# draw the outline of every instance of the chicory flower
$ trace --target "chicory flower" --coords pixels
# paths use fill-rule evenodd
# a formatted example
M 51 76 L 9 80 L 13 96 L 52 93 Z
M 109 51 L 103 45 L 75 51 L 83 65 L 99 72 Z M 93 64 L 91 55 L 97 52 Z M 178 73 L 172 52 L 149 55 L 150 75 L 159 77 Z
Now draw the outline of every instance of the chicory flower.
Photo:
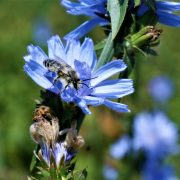
M 128 106 L 124 104 L 115 102 L 110 99 L 117 99 L 132 93 L 134 92 L 132 81 L 131 79 L 114 79 L 108 80 L 108 78 L 126 69 L 125 63 L 121 60 L 114 60 L 108 63 L 96 70 L 97 59 L 94 51 L 94 47 L 93 43 L 91 39 L 87 38 L 83 41 L 82 46 L 79 41 L 75 40 L 67 40 L 65 47 L 57 35 L 48 40 L 48 54 L 47 56 L 40 47 L 32 45 L 28 46 L 28 50 L 29 54 L 24 57 L 25 62 L 24 69 L 27 74 L 39 85 L 44 88 L 55 93 L 61 97 L 66 103 L 72 102 L 79 106 L 85 114 L 89 114 L 91 113 L 88 107 L 90 105 L 95 106 L 104 105 L 116 111 L 121 112 L 129 112 Z M 48 60 L 52 60 L 55 65 L 59 65 L 61 67 L 53 67 L 57 70 L 52 71 L 45 66 L 45 64 Z M 66 66 L 62 68 L 60 65 L 62 61 Z
M 179 151 L 178 142 L 178 130 L 176 127 L 163 112 L 156 112 L 152 113 L 144 112 L 136 116 L 134 122 L 133 130 L 134 134 L 133 143 L 133 148 L 135 151 L 142 150 L 146 153 L 147 157 L 151 159 L 158 158 L 162 158 L 170 154 L 178 153 L 176 152 Z
M 110 23 L 107 17 L 108 17 L 108 13 L 106 9 L 107 0 L 79 0 L 79 2 L 73 2 L 70 0 L 61 0 L 61 4 L 66 8 L 67 8 L 67 13 L 77 16 L 80 15 L 90 16 L 91 18 L 92 19 L 88 20 L 71 32 L 65 36 L 65 39 L 72 39 L 70 38 L 78 39 L 85 35 L 86 34 L 97 25 L 104 26 L 109 24 Z
M 174 13 L 180 11 L 180 2 L 161 1 L 156 1 L 155 4 L 155 12 L 154 12 L 159 22 L 168 26 L 179 27 L 180 27 L 180 16 Z M 138 16 L 142 16 L 145 12 L 149 11 L 150 9 L 143 1 L 138 10 Z

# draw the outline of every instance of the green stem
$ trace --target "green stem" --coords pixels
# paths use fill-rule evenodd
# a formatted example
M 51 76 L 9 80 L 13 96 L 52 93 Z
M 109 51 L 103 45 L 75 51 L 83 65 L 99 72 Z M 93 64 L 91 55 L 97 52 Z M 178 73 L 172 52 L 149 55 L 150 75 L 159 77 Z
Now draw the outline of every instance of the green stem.
M 110 61 L 113 56 L 114 53 L 113 46 L 112 33 L 109 33 L 109 35 L 106 41 L 106 43 L 102 51 L 97 64 L 96 67 L 97 70 L 99 68 L 108 62 L 109 61 Z

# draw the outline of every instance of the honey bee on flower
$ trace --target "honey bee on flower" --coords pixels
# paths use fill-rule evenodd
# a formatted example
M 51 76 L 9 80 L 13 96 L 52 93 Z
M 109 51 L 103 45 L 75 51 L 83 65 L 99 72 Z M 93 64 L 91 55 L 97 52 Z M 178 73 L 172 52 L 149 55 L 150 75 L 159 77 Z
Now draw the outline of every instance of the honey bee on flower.
M 129 112 L 128 106 L 124 104 L 115 102 L 109 99 L 117 99 L 127 95 L 133 93 L 133 84 L 131 79 L 114 79 L 109 80 L 108 78 L 112 76 L 125 70 L 127 66 L 122 60 L 114 60 L 97 69 L 96 70 L 97 59 L 94 51 L 94 47 L 93 43 L 91 39 L 87 38 L 83 41 L 82 46 L 79 41 L 73 40 L 67 40 L 64 46 L 59 37 L 60 36 L 55 35 L 48 40 L 48 57 L 40 47 L 31 45 L 28 48 L 29 55 L 24 57 L 25 61 L 24 69 L 27 74 L 38 84 L 42 87 L 56 94 L 60 95 L 61 99 L 67 103 L 72 102 L 79 106 L 86 115 L 91 113 L 88 107 L 90 105 L 95 106 L 104 105 L 116 111 L 121 112 Z

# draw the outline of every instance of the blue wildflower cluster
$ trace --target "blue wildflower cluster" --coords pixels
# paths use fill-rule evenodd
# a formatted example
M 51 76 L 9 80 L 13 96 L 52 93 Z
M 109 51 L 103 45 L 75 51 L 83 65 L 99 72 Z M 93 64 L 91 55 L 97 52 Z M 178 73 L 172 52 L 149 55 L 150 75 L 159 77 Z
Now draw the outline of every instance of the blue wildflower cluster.
M 133 120 L 132 131 L 132 136 L 126 134 L 119 138 L 115 143 L 110 146 L 109 151 L 110 156 L 114 159 L 119 160 L 127 160 L 128 157 L 131 156 L 131 163 L 141 162 L 141 167 L 135 167 L 140 170 L 141 178 L 145 180 L 162 179 L 176 179 L 175 173 L 173 167 L 164 163 L 166 158 L 172 155 L 177 155 L 180 151 L 180 147 L 178 143 L 178 130 L 176 126 L 168 117 L 164 111 L 156 109 L 156 110 L 147 112 L 149 111 L 142 112 L 135 116 Z M 151 87 L 150 94 L 158 102 L 168 103 L 168 101 L 172 94 L 173 89 L 172 86 L 172 81 L 168 77 L 164 76 L 156 77 L 150 81 L 149 86 Z M 164 87 L 166 87 L 167 91 L 164 91 L 163 98 L 161 94 L 154 92 L 163 92 Z M 112 179 L 117 179 L 118 175 L 117 177 Z
M 37 106 L 30 130 L 31 135 L 33 139 L 40 147 L 39 154 L 35 153 L 39 159 L 44 161 L 50 174 L 48 178 L 53 179 L 50 169 L 54 169 L 56 176 L 61 179 L 74 179 L 73 175 L 67 178 L 69 171 L 74 168 L 74 164 L 70 162 L 84 143 L 84 139 L 78 135 L 83 119 L 86 114 L 91 114 L 89 107 L 103 105 L 119 113 L 131 112 L 127 105 L 120 102 L 123 97 L 134 93 L 133 80 L 128 78 L 136 66 L 138 52 L 144 55 L 157 55 L 153 47 L 159 45 L 162 30 L 156 27 L 157 22 L 171 26 L 180 27 L 180 15 L 174 14 L 180 10 L 180 3 L 178 2 L 148 0 L 138 0 L 140 1 L 128 0 L 121 1 L 115 0 L 80 0 L 76 1 L 66 0 L 60 0 L 60 4 L 66 8 L 68 13 L 76 16 L 83 15 L 91 17 L 74 30 L 63 37 L 63 42 L 57 34 L 51 37 L 47 40 L 48 54 L 38 46 L 30 45 L 27 47 L 28 53 L 24 58 L 25 62 L 24 69 L 26 73 L 33 81 L 45 90 L 41 93 L 42 100 L 37 102 Z M 144 112 L 136 116 L 133 121 L 131 136 L 126 135 L 111 146 L 110 151 L 111 156 L 115 159 L 121 159 L 129 155 L 138 158 L 141 153 L 143 157 L 143 167 L 140 167 L 143 179 L 154 179 L 167 177 L 166 174 L 173 176 L 171 172 L 171 167 L 164 165 L 162 162 L 167 156 L 178 152 L 179 148 L 177 144 L 178 138 L 177 129 L 164 113 L 159 110 L 152 113 Z M 162 104 L 171 97 L 172 89 L 165 79 L 164 83 L 157 80 L 152 81 L 150 87 L 151 94 L 154 99 Z M 94 46 L 93 40 L 88 37 L 82 38 L 96 26 L 101 26 L 106 36 L 104 40 Z M 112 167 L 108 165 L 104 167 L 104 173 L 107 179 L 116 179 L 118 174 Z M 163 91 L 163 99 L 161 94 L 157 93 Z M 65 168 L 63 173 L 61 168 Z
M 133 157 L 134 163 L 141 160 L 142 167 L 139 168 L 141 173 L 142 179 L 150 180 L 155 179 L 166 179 L 170 178 L 175 177 L 172 167 L 163 163 L 166 157 L 179 153 L 178 136 L 178 130 L 175 125 L 175 124 L 171 122 L 165 113 L 160 111 L 154 112 L 143 112 L 137 115 L 134 120 L 133 129 L 133 137 L 126 135 L 122 137 L 116 142 L 110 146 L 109 153 L 112 158 L 119 160 L 125 159 L 129 157 L 129 156 Z M 143 155 L 143 159 L 139 158 Z M 112 179 L 117 179 L 116 177 Z

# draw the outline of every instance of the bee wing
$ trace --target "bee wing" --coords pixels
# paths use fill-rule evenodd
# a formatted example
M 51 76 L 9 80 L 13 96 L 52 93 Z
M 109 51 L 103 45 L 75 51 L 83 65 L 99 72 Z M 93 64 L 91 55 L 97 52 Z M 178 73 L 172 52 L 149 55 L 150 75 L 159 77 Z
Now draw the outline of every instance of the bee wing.
M 56 62 L 60 63 L 62 68 L 62 69 L 66 69 L 68 71 L 72 71 L 73 70 L 71 66 L 68 64 L 62 59 L 58 57 L 57 56 Z

